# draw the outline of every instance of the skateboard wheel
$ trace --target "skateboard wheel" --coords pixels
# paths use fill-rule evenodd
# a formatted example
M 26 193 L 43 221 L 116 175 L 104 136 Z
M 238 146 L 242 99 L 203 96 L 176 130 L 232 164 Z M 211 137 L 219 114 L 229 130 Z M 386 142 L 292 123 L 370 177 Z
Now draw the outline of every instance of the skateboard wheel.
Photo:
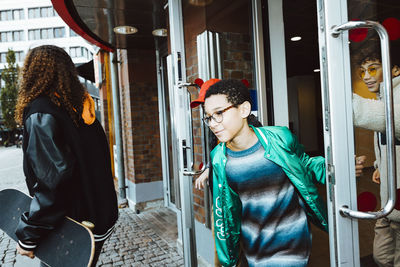
M 82 224 L 91 230 L 93 230 L 95 226 L 92 222 L 88 221 L 82 221 Z

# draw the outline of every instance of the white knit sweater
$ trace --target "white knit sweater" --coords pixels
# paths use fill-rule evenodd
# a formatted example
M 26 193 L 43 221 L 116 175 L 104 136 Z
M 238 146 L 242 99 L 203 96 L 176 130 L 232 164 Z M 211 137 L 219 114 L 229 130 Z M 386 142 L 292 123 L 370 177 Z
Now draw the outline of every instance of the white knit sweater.
M 375 131 L 385 133 L 386 129 L 385 122 L 385 108 L 383 100 L 376 100 L 363 98 L 356 94 L 353 94 L 353 109 L 354 125 L 358 127 Z M 378 133 L 374 133 L 374 141 L 376 161 L 374 165 L 380 170 L 380 179 L 381 183 L 380 186 L 381 206 L 386 205 L 388 193 L 387 186 L 387 163 L 386 152 L 387 150 L 386 145 L 381 145 L 378 141 L 379 137 Z M 395 134 L 396 138 L 400 139 L 400 76 L 393 79 L 393 95 L 394 107 L 395 129 Z M 396 164 L 397 184 L 397 188 L 400 188 L 400 146 L 396 146 Z M 400 210 L 394 210 L 388 217 L 389 219 L 400 222 Z M 383 95 L 383 86 L 381 83 L 380 88 L 381 95 Z

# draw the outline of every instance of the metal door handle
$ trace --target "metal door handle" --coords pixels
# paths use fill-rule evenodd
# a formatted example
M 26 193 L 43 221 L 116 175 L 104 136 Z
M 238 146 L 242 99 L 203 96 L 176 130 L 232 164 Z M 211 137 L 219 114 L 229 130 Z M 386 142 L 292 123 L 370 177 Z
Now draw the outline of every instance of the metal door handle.
M 195 171 L 193 171 L 194 161 L 193 163 L 194 155 L 194 149 L 191 148 L 191 146 L 194 146 L 192 126 L 192 117 L 190 112 L 190 116 L 189 131 L 191 136 L 190 141 L 190 145 L 188 147 L 186 144 L 181 147 L 184 149 L 183 151 L 185 154 L 187 149 L 191 149 L 192 155 L 191 159 L 190 168 L 192 170 L 188 170 L 188 167 L 183 170 L 183 175 L 186 176 L 193 176 L 201 174 L 205 169 L 204 165 L 201 170 Z M 191 101 L 191 94 L 188 87 L 193 86 L 199 87 L 198 86 L 198 85 L 194 83 L 181 82 L 177 84 L 179 88 L 186 88 L 185 93 L 186 91 L 188 102 L 189 104 Z
M 363 212 L 351 210 L 346 206 L 342 206 L 340 209 L 340 215 L 360 219 L 377 219 L 388 215 L 394 208 L 396 200 L 396 158 L 394 142 L 394 114 L 393 107 L 392 86 L 390 57 L 389 46 L 389 37 L 384 27 L 379 23 L 372 21 L 351 21 L 338 26 L 333 27 L 331 34 L 336 39 L 343 31 L 359 28 L 370 28 L 376 30 L 380 38 L 382 63 L 384 82 L 384 89 L 385 97 L 384 97 L 386 117 L 387 117 L 386 122 L 387 150 L 388 178 L 388 200 L 383 209 L 377 212 Z
M 198 175 L 202 173 L 203 173 L 206 168 L 206 167 L 205 163 L 200 170 L 196 171 L 192 171 L 184 170 L 183 173 L 184 176 L 193 176 Z

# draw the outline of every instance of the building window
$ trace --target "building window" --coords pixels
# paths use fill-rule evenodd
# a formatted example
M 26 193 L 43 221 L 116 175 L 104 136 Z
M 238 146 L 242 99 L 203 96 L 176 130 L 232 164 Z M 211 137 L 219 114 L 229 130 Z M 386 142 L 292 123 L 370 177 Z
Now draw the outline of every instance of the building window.
M 57 15 L 53 7 L 51 6 L 47 7 L 43 7 L 29 8 L 28 11 L 28 18 L 32 19 L 36 18 L 51 17 L 57 16 Z
M 76 33 L 71 29 L 69 29 L 70 33 L 70 37 L 74 37 L 79 35 Z
M 58 28 L 54 28 L 54 38 L 60 38 L 65 37 L 65 28 L 63 27 L 56 27 Z
M 24 14 L 23 9 L 15 9 L 11 10 L 4 10 L 0 11 L 0 21 L 18 20 L 24 19 Z
M 57 28 L 52 28 L 36 29 L 28 30 L 28 36 L 29 40 L 49 39 L 57 38 L 61 38 L 65 37 L 65 28 L 63 27 L 55 27 Z
M 22 51 L 15 51 L 15 54 L 16 62 L 22 62 L 24 59 L 24 52 Z M 0 63 L 7 63 L 7 53 L 9 52 L 1 52 L 0 55 Z
M 24 35 L 22 30 L 18 31 L 16 31 L 0 32 L 0 42 L 8 42 L 23 41 L 24 39 Z
M 16 53 L 15 51 L 16 61 L 17 62 L 22 62 L 24 59 L 25 55 L 23 51 L 17 51 Z
M 6 57 L 7 53 L 0 53 L 0 63 L 6 63 Z
M 78 47 L 70 47 L 70 51 L 69 53 L 72 58 L 83 57 L 88 59 L 92 59 L 93 58 L 93 54 L 86 48 L 85 47 L 81 47 L 77 46 Z

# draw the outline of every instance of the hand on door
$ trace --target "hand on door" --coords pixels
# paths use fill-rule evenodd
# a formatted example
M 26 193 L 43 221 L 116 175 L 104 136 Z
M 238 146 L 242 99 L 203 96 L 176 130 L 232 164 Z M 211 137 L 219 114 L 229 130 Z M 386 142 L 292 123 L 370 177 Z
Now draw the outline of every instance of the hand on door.
M 203 189 L 205 185 L 205 183 L 208 179 L 209 175 L 209 168 L 208 168 L 203 171 L 205 172 L 202 172 L 200 176 L 195 180 L 195 188 L 198 189 Z
M 380 173 L 378 169 L 376 169 L 373 173 L 372 177 L 372 181 L 378 184 L 380 184 Z
M 355 163 L 356 177 L 360 177 L 363 173 L 363 170 L 366 159 L 366 156 L 364 155 L 356 157 L 355 158 Z

